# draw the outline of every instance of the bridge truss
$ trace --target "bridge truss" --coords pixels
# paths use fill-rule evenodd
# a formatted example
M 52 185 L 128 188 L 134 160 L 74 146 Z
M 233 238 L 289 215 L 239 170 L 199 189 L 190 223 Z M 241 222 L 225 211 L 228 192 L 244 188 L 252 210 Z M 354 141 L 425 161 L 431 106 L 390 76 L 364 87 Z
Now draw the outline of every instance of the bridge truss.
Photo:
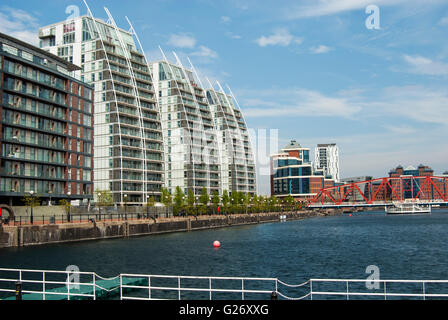
M 364 181 L 350 183 L 321 189 L 317 195 L 308 203 L 308 207 L 349 207 L 378 206 L 391 205 L 395 202 L 416 202 L 424 204 L 448 204 L 448 176 L 401 176 L 399 177 L 387 177 Z

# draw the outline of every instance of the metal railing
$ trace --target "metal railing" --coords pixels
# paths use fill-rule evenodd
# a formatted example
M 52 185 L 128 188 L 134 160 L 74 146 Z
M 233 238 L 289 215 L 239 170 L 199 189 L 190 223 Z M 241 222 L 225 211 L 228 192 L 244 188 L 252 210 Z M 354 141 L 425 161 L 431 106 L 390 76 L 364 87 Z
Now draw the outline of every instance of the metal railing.
M 143 213 L 91 213 L 89 214 L 70 214 L 40 215 L 26 216 L 16 216 L 12 219 L 7 218 L 2 221 L 5 225 L 15 226 L 30 225 L 44 225 L 53 224 L 76 223 L 100 222 L 111 221 L 153 220 L 159 218 L 167 217 L 167 214 L 158 214 L 154 215 Z
M 402 299 L 411 299 L 416 298 L 424 300 L 432 298 L 448 298 L 448 280 L 386 280 L 380 279 L 376 280 L 372 279 L 309 279 L 310 290 L 308 295 L 311 300 L 318 297 L 333 298 L 333 299 L 342 298 L 348 300 L 352 298 L 380 298 L 386 300 L 389 298 Z
M 245 300 L 251 297 L 259 299 L 269 299 L 272 293 L 277 291 L 277 278 L 221 277 L 197 276 L 180 276 L 120 274 L 120 300 L 130 300 L 175 299 L 179 300 L 186 299 L 204 299 L 213 300 L 218 294 L 223 298 L 233 297 L 234 301 L 237 295 L 241 300 Z M 128 280 L 136 278 L 136 282 L 145 283 L 138 285 L 128 285 L 123 283 Z M 189 297 L 185 297 L 187 292 L 196 294 Z M 127 289 L 132 289 L 132 296 L 128 294 L 131 293 Z M 163 280 L 172 280 L 169 284 Z M 202 286 L 198 285 L 202 282 Z
M 250 208 L 242 209 L 237 213 L 225 211 L 223 208 L 219 213 L 216 208 L 209 208 L 204 212 L 200 212 L 200 208 L 196 207 L 191 213 L 185 210 L 174 215 L 170 208 L 162 208 L 166 210 L 144 210 L 136 212 L 117 211 L 107 210 L 96 211 L 89 213 L 50 214 L 42 215 L 37 214 L 29 215 L 18 215 L 11 218 L 7 217 L 0 218 L 0 223 L 11 226 L 34 225 L 62 224 L 65 223 L 81 223 L 107 221 L 145 220 L 152 220 L 160 218 L 166 218 L 176 216 L 181 217 L 205 215 L 219 216 L 236 214 L 275 213 L 280 213 L 284 214 L 293 212 L 299 215 L 306 215 L 305 211 L 295 211 L 288 208 L 283 208 L 275 210 L 271 210 L 261 211 Z
M 287 300 L 366 299 L 418 299 L 422 300 L 433 299 L 448 299 L 448 280 L 413 280 L 335 279 L 311 279 L 303 283 L 294 285 L 283 282 L 275 278 L 241 277 L 183 276 L 136 274 L 124 274 L 111 278 L 103 278 L 92 272 L 14 269 L 0 268 L 0 299 L 14 299 L 14 295 L 18 296 L 16 285 L 21 284 L 20 296 L 27 300 L 37 300 L 110 299 L 113 295 L 122 300 L 217 300 L 221 299 L 232 300 L 266 300 L 276 298 Z
M 52 300 L 52 296 L 63 296 L 59 299 L 64 299 L 71 300 L 75 298 L 80 298 L 96 300 L 96 274 L 91 272 L 67 271 L 37 270 L 17 269 L 0 268 L 0 294 L 3 293 L 2 298 L 8 298 L 4 294 L 15 293 L 17 299 L 17 288 L 11 289 L 19 283 L 21 287 L 20 292 L 20 296 L 28 294 L 31 300 Z M 80 281 L 83 277 L 86 281 Z M 77 280 L 79 281 L 71 281 L 71 279 Z M 6 274 L 7 278 L 2 277 Z

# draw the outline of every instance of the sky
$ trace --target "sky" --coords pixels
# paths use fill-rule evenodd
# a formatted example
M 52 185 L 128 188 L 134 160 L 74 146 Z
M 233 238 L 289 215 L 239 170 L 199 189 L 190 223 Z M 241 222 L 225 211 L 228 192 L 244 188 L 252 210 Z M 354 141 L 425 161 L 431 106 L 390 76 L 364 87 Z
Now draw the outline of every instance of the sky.
M 94 16 L 107 20 L 103 6 L 108 8 L 119 26 L 127 29 L 126 16 L 132 21 L 149 60 L 160 59 L 159 45 L 171 60 L 173 50 L 184 60 L 189 57 L 202 77 L 230 86 L 238 101 L 253 136 L 252 143 L 257 151 L 257 159 L 259 163 L 258 192 L 264 194 L 269 193 L 269 178 L 266 174 L 267 157 L 294 139 L 313 153 L 317 143 L 337 143 L 340 151 L 340 174 L 341 178 L 369 175 L 375 177 L 387 176 L 390 169 L 400 165 L 429 165 L 438 175 L 448 170 L 448 0 L 276 0 L 127 0 L 88 0 Z M 0 31 L 38 45 L 37 31 L 40 27 L 64 20 L 78 8 L 80 14 L 87 14 L 82 0 L 47 0 L 43 1 L 3 0 L 0 4 Z M 276 144 L 262 141 L 264 131 L 268 137 L 278 137 Z

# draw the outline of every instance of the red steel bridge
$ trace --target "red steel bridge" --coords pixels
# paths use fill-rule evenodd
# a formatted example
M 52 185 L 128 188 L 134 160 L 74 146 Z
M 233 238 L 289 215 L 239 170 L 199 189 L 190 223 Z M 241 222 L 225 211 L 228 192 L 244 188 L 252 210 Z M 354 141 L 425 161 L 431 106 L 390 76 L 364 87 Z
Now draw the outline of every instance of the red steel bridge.
M 308 202 L 308 207 L 313 208 L 358 207 L 388 206 L 398 202 L 415 202 L 420 204 L 439 205 L 448 205 L 448 176 L 401 176 L 399 177 L 389 177 L 350 183 L 321 189 L 315 197 Z

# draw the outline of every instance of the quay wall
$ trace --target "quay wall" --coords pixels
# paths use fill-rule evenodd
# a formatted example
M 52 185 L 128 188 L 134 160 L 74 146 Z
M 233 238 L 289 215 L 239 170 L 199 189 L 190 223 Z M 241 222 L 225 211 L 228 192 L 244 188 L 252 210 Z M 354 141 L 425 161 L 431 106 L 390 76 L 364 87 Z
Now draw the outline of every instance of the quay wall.
M 184 232 L 241 225 L 245 225 L 280 221 L 280 216 L 285 215 L 287 220 L 295 220 L 313 217 L 339 214 L 342 212 L 332 209 L 332 211 L 326 210 L 321 210 L 275 213 L 243 214 L 211 216 L 159 218 L 158 219 L 117 221 L 100 221 L 80 223 L 51 224 L 43 225 L 24 225 L 20 226 L 4 225 L 0 225 L 0 248 L 29 246 L 80 241 L 97 240 L 149 235 L 174 232 Z

